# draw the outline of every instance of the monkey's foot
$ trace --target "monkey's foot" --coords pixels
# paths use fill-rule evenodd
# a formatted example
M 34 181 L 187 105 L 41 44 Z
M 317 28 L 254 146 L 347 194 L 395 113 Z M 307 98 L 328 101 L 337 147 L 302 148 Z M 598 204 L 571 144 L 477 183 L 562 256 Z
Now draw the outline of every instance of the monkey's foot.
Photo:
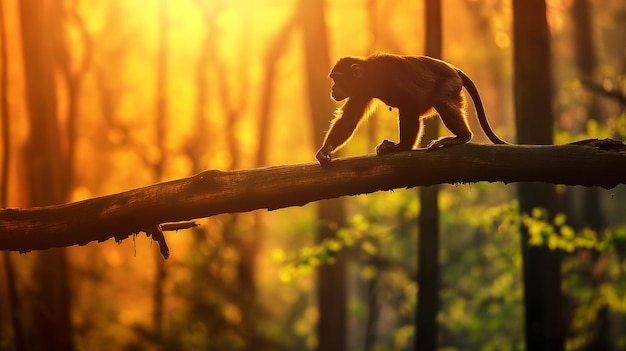
M 433 141 L 429 143 L 427 147 L 427 151 L 432 151 L 442 149 L 442 148 L 454 145 L 458 145 L 467 143 L 471 138 L 453 137 L 443 137 Z
M 426 150 L 428 151 L 432 151 L 440 149 L 447 146 L 441 143 L 437 143 L 436 141 L 432 141 L 426 146 Z
M 380 155 L 395 152 L 402 151 L 399 147 L 398 143 L 393 142 L 386 139 L 385 139 L 376 147 L 376 151 L 377 155 Z

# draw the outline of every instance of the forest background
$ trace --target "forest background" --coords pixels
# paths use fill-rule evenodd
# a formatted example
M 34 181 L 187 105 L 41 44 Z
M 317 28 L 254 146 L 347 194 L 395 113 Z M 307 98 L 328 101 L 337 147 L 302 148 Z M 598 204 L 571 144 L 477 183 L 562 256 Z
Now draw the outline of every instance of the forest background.
M 307 33 L 307 1 L 288 0 L 30 1 L 2 1 L 1 91 L 2 95 L 2 207 L 28 207 L 81 200 L 195 174 L 206 169 L 238 169 L 312 161 L 333 113 L 327 72 L 338 57 L 383 51 L 401 54 L 424 54 L 424 4 L 415 1 L 341 0 L 323 2 L 323 28 L 316 28 L 324 39 L 311 49 Z M 117 243 L 113 241 L 27 254 L 3 253 L 0 274 L 0 350 L 44 350 L 55 344 L 67 350 L 203 349 L 208 350 L 309 350 L 319 345 L 315 268 L 340 258 L 346 270 L 336 293 L 346 294 L 346 350 L 407 350 L 413 346 L 417 283 L 417 220 L 421 209 L 415 189 L 343 198 L 341 221 L 323 223 L 318 220 L 318 204 L 278 210 L 216 216 L 198 221 L 200 227 L 167 235 L 172 256 L 164 262 L 156 245 L 142 235 Z M 481 184 L 440 186 L 439 203 L 441 214 L 439 345 L 440 349 L 524 349 L 524 321 L 519 224 L 543 226 L 541 211 L 519 216 L 514 185 Z M 589 209 L 589 189 L 557 187 L 559 214 L 549 222 L 556 236 L 541 230 L 530 240 L 562 252 L 562 284 L 567 350 L 580 350 L 602 341 L 612 349 L 626 349 L 626 309 L 624 189 L 594 190 L 595 203 Z M 555 144 L 587 137 L 625 139 L 626 127 L 625 103 L 605 92 L 626 91 L 626 4 L 619 0 L 552 0 L 546 2 L 553 61 L 553 110 L 556 118 Z M 506 140 L 515 140 L 514 122 L 511 1 L 443 0 L 443 58 L 463 69 L 479 87 L 491 125 Z M 373 116 L 363 123 L 342 155 L 368 154 L 384 138 L 397 139 L 396 111 L 380 104 Z M 328 68 L 311 83 L 312 51 L 328 60 Z M 315 244 L 321 226 L 336 230 L 338 239 Z M 311 102 L 311 91 L 320 86 L 328 98 L 322 105 Z M 472 110 L 469 117 L 472 130 L 480 130 Z M 588 32 L 581 32 L 581 18 L 589 19 Z M 488 142 L 479 132 L 473 142 Z M 591 44 L 581 50 L 584 35 Z

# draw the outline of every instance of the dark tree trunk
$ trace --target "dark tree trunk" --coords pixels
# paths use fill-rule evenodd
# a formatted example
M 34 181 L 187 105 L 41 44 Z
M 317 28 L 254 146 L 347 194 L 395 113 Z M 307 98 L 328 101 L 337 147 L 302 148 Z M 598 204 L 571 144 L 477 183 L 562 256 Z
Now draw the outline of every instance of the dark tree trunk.
M 301 0 L 299 4 L 299 22 L 302 26 L 304 37 L 307 83 L 311 116 L 313 124 L 313 139 L 315 144 L 321 144 L 322 131 L 327 130 L 329 117 L 332 116 L 333 106 L 329 98 L 329 83 L 327 78 L 330 67 L 325 17 L 325 1 Z M 318 270 L 318 307 L 319 311 L 318 332 L 318 350 L 331 351 L 341 351 L 346 349 L 347 344 L 346 329 L 346 303 L 345 256 L 342 252 L 336 259 L 334 264 L 321 266 Z M 335 236 L 337 229 L 345 225 L 344 203 L 342 199 L 332 199 L 320 202 L 318 209 L 318 221 L 319 225 L 318 238 L 319 242 Z
M 419 222 L 418 257 L 418 270 L 417 281 L 419 286 L 417 299 L 416 316 L 416 331 L 415 350 L 436 350 L 438 342 L 438 332 L 437 315 L 439 307 L 438 293 L 439 289 L 439 218 L 438 201 L 439 185 L 418 188 L 421 207 Z M 426 45 L 425 51 L 427 55 L 438 58 L 442 56 L 442 23 L 441 0 L 424 0 L 425 9 Z M 425 132 L 422 141 L 422 147 L 438 137 L 439 119 L 426 119 L 424 124 Z
M 514 82 L 517 141 L 521 144 L 553 144 L 553 125 L 554 121 L 551 104 L 551 77 L 550 36 L 546 16 L 546 5 L 544 0 L 513 0 Z M 521 240 L 523 263 L 526 345 L 527 350 L 553 350 L 560 351 L 564 349 L 564 337 L 562 315 L 560 252 L 544 247 L 529 246 L 528 228 L 521 226 Z M 529 213 L 536 207 L 545 208 L 550 216 L 554 214 L 557 198 L 552 184 L 539 184 L 523 183 L 518 186 L 518 195 L 521 213 Z
M 596 68 L 596 61 L 593 38 L 592 23 L 592 17 L 590 11 L 590 5 L 588 0 L 574 0 L 572 6 L 572 14 L 574 26 L 576 62 L 581 80 L 593 80 Z M 605 226 L 605 220 L 603 214 L 599 189 L 595 187 L 579 189 L 582 193 L 582 224 L 600 233 Z M 606 350 L 610 349 L 609 309 L 606 305 L 600 308 L 596 320 L 591 326 L 593 331 L 592 340 L 586 345 L 586 350 Z M 600 263 L 600 255 L 596 252 L 592 252 L 592 261 L 587 265 L 590 269 L 583 273 L 595 291 L 606 281 L 605 269 L 597 269 L 596 265 Z M 587 108 L 587 116 L 589 120 L 597 119 L 601 114 L 595 93 L 593 94 Z M 567 190 L 571 192 L 572 188 Z
M 2 144 L 0 148 L 2 152 L 0 162 L 0 207 L 5 208 L 8 202 L 8 181 L 10 158 L 10 126 L 8 96 L 8 60 L 6 30 L 4 8 L 4 3 L 0 5 L 0 95 L 0 129 L 2 133 Z
M 0 95 L 0 124 L 2 144 L 1 149 L 2 151 L 0 165 L 0 208 L 6 208 L 8 205 L 8 182 L 11 146 L 10 148 L 10 124 L 8 98 L 8 77 L 6 27 L 5 24 L 4 5 L 0 3 Z M 9 252 L 2 252 L 5 273 L 6 277 L 7 292 L 9 304 L 8 309 L 10 313 L 11 321 L 15 343 L 15 349 L 19 351 L 24 351 L 25 347 L 21 315 L 21 301 L 18 293 L 12 259 Z
M 30 206 L 42 206 L 66 202 L 71 182 L 67 155 L 62 152 L 57 108 L 54 76 L 55 72 L 55 38 L 51 35 L 57 28 L 51 24 L 54 19 L 49 8 L 45 2 L 33 0 L 19 1 L 19 6 L 28 112 L 31 127 L 24 158 L 27 162 L 27 179 L 29 188 Z M 37 337 L 32 339 L 38 349 L 73 350 L 72 329 L 70 318 L 70 295 L 67 272 L 67 261 L 64 248 L 40 253 L 37 257 L 34 272 L 38 285 L 36 290 L 33 310 L 37 331 Z

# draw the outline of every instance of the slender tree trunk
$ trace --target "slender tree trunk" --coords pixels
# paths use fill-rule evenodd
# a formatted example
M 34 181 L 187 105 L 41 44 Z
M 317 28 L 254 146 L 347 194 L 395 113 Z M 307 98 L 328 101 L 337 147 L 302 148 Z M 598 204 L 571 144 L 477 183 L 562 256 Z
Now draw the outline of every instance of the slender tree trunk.
M 597 65 L 594 48 L 592 18 L 590 11 L 590 5 L 588 0 L 574 0 L 572 6 L 572 14 L 574 26 L 576 57 L 576 63 L 581 79 L 593 80 Z M 600 234 L 605 225 L 599 189 L 595 187 L 581 188 L 583 199 L 582 219 L 584 224 Z M 607 350 L 611 348 L 609 321 L 608 315 L 610 311 L 606 305 L 600 308 L 596 321 L 591 325 L 594 331 L 593 338 L 586 346 L 586 350 Z M 592 260 L 589 271 L 584 273 L 596 292 L 606 280 L 606 272 L 603 268 L 598 269 L 597 265 L 601 264 L 600 255 L 596 252 L 592 252 Z M 587 107 L 587 114 L 588 120 L 597 120 L 601 114 L 596 95 L 592 93 L 591 100 Z M 570 192 L 574 189 L 568 189 Z
M 10 146 L 10 125 L 8 99 L 8 76 L 6 31 L 4 11 L 4 4 L 0 4 L 0 115 L 0 126 L 2 134 L 2 152 L 0 166 L 0 208 L 4 208 L 8 207 L 8 182 L 10 158 L 11 147 Z M 15 349 L 18 351 L 24 351 L 26 347 L 24 339 L 21 316 L 21 301 L 18 294 L 13 264 L 9 251 L 2 252 L 7 284 L 10 314 L 15 343 Z
M 0 163 L 1 174 L 0 175 L 0 207 L 5 208 L 8 202 L 8 181 L 10 158 L 10 126 L 8 98 L 8 59 L 7 48 L 6 27 L 4 11 L 4 2 L 0 6 L 0 95 L 0 109 L 1 119 L 0 126 L 2 134 L 2 143 L 1 147 L 2 151 Z
M 438 332 L 437 315 L 439 307 L 438 293 L 439 289 L 439 216 L 438 201 L 439 185 L 425 187 L 419 187 L 419 194 L 421 209 L 419 220 L 418 259 L 418 291 L 416 313 L 416 331 L 415 350 L 437 350 Z M 442 23 L 441 0 L 424 0 L 426 43 L 425 54 L 439 59 L 442 55 Z M 439 119 L 427 119 L 424 124 L 425 133 L 421 141 L 422 147 L 438 137 Z
M 269 151 L 269 146 L 273 128 L 271 119 L 272 103 L 275 92 L 278 79 L 276 79 L 277 73 L 277 69 L 280 60 L 285 54 L 287 50 L 285 43 L 293 33 L 295 25 L 295 19 L 291 18 L 287 22 L 280 30 L 268 46 L 264 62 L 265 68 L 263 71 L 265 74 L 262 91 L 259 102 L 258 137 L 258 141 L 255 165 L 257 167 L 263 167 L 267 165 L 267 158 Z M 261 211 L 253 211 L 253 234 L 248 240 L 243 243 L 246 245 L 246 254 L 251 254 L 254 259 L 261 249 L 262 242 L 263 216 Z M 247 347 L 251 350 L 259 350 L 264 348 L 267 342 L 254 333 L 255 340 L 250 340 Z M 250 259 L 250 281 L 254 280 L 254 261 Z M 256 317 L 257 306 L 249 306 L 248 309 L 252 309 L 251 313 Z M 255 290 L 250 297 L 250 305 L 256 297 Z M 252 320 L 251 323 L 256 323 L 256 320 Z
M 276 79 L 279 60 L 285 55 L 287 47 L 285 44 L 293 33 L 296 23 L 295 17 L 286 21 L 285 27 L 282 27 L 276 36 L 270 43 L 268 47 L 265 59 L 265 75 L 259 106 L 258 141 L 257 151 L 255 164 L 258 167 L 266 166 L 272 128 L 271 114 L 272 106 L 272 101 L 274 96 L 277 79 Z
M 167 22 L 167 0 L 161 0 L 159 4 L 158 43 L 156 74 L 155 120 L 155 140 L 156 146 L 159 151 L 159 158 L 153 165 L 153 178 L 155 182 L 159 182 L 163 180 L 164 168 L 166 164 L 166 150 L 165 146 L 167 125 L 167 58 L 168 51 L 167 40 L 168 23 Z M 166 267 L 159 251 L 154 249 L 155 269 L 155 278 L 153 296 L 153 324 L 158 341 L 162 336 L 162 330 L 164 310 L 164 302 L 163 287 L 167 274 Z
M 321 142 L 322 131 L 328 129 L 328 121 L 332 113 L 333 107 L 328 95 L 329 84 L 327 78 L 330 64 L 324 11 L 326 6 L 325 1 L 301 0 L 299 4 L 299 21 L 302 25 L 304 36 L 306 71 L 311 115 L 313 123 L 313 139 L 316 144 Z M 347 344 L 346 329 L 346 309 L 345 254 L 340 253 L 334 264 L 321 266 L 318 270 L 318 307 L 319 311 L 318 332 L 318 350 L 331 351 L 341 351 L 346 349 Z M 345 212 L 343 199 L 331 199 L 319 203 L 318 212 L 318 221 L 319 225 L 318 242 L 335 236 L 337 229 L 345 225 Z
M 67 155 L 62 152 L 60 133 L 58 124 L 54 76 L 55 40 L 51 34 L 54 29 L 51 23 L 50 9 L 45 2 L 34 0 L 19 1 L 19 6 L 27 100 L 30 124 L 30 133 L 25 152 L 27 163 L 27 177 L 30 194 L 30 206 L 39 206 L 63 203 L 67 200 L 71 181 Z M 72 327 L 70 319 L 70 294 L 67 273 L 67 260 L 64 248 L 39 252 L 34 270 L 35 278 L 38 283 L 34 311 L 38 337 L 33 339 L 39 349 L 73 350 Z
M 546 5 L 544 0 L 513 0 L 514 74 L 515 106 L 518 144 L 552 144 L 554 119 L 551 104 L 551 77 L 550 36 L 546 16 Z M 526 339 L 526 350 L 551 350 L 560 351 L 564 349 L 564 339 L 562 311 L 560 252 L 545 247 L 529 246 L 528 228 L 522 225 L 521 230 L 521 244 L 522 248 Z M 545 208 L 552 217 L 556 206 L 556 195 L 553 185 L 542 183 L 522 183 L 517 187 L 521 213 L 529 213 L 536 207 Z
M 209 72 L 211 60 L 211 51 L 213 47 L 212 26 L 214 22 L 213 13 L 209 8 L 208 1 L 200 1 L 195 2 L 202 16 L 202 38 L 200 42 L 199 53 L 196 64 L 195 81 L 196 90 L 193 131 L 186 146 L 186 151 L 192 165 L 191 173 L 195 175 L 207 167 L 203 162 L 203 156 L 208 153 L 212 145 L 206 139 L 206 135 L 211 132 L 207 122 L 207 112 L 209 108 L 211 88 L 209 77 Z M 211 286 L 210 279 L 207 275 L 206 269 L 210 264 L 210 255 L 202 254 L 194 255 L 189 258 L 189 271 L 191 284 L 187 300 L 189 305 L 188 310 L 190 323 L 204 323 L 209 326 L 211 322 L 205 322 L 211 318 L 205 313 L 206 297 L 206 289 Z M 207 229 L 201 226 L 191 229 L 193 245 L 196 251 L 209 250 L 207 242 Z M 207 338 L 212 337 L 207 334 Z

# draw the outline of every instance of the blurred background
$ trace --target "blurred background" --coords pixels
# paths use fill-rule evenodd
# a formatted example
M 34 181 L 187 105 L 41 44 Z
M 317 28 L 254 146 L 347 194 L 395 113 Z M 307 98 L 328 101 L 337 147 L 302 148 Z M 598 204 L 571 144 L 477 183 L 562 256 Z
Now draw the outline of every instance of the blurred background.
M 424 4 L 420 1 L 344 0 L 151 0 L 5 0 L 1 1 L 0 88 L 2 111 L 2 207 L 26 208 L 91 198 L 191 175 L 206 169 L 239 169 L 312 161 L 336 106 L 329 98 L 331 82 L 326 75 L 338 57 L 383 51 L 399 54 L 425 54 Z M 338 350 L 405 350 L 413 348 L 415 333 L 418 216 L 421 210 L 416 189 L 357 196 L 281 210 L 217 216 L 199 220 L 200 228 L 165 234 L 172 254 L 165 262 L 156 245 L 142 233 L 127 240 L 23 254 L 4 252 L 0 267 L 0 350 L 314 350 L 324 338 L 337 341 Z M 439 191 L 440 229 L 438 339 L 441 350 L 516 350 L 524 348 L 524 315 L 519 226 L 523 222 L 531 229 L 531 243 L 560 250 L 566 350 L 586 350 L 597 344 L 626 351 L 626 220 L 624 187 L 608 190 L 556 187 L 559 215 L 546 222 L 540 212 L 519 215 L 514 185 L 477 183 L 440 186 Z M 626 134 L 626 3 L 622 0 L 548 0 L 546 13 L 551 37 L 555 144 L 593 137 L 623 139 Z M 443 0 L 441 57 L 464 70 L 479 87 L 491 125 L 502 138 L 514 142 L 512 1 Z M 370 153 L 383 138 L 397 140 L 396 111 L 381 104 L 342 151 L 343 156 Z M 339 323 L 330 336 L 319 325 L 322 314 Z M 472 105 L 468 103 L 471 130 L 479 131 Z M 489 142 L 478 131 L 473 142 Z M 316 269 L 330 270 L 317 280 Z

